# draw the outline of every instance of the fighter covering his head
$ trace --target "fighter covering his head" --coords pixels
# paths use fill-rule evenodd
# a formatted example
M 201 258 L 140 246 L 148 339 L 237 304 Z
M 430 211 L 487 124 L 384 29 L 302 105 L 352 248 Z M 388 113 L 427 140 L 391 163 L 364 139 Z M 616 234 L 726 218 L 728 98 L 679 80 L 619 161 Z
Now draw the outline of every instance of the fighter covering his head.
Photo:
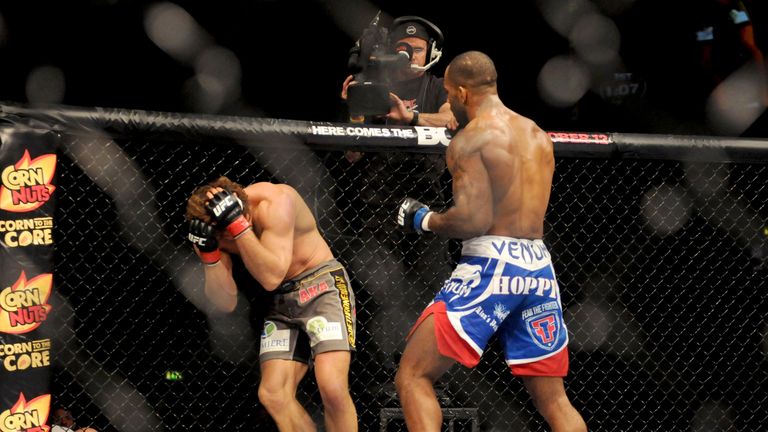
M 260 400 L 282 431 L 312 431 L 316 427 L 308 414 L 296 399 L 296 390 L 313 356 L 315 373 L 324 407 L 326 429 L 330 431 L 357 431 L 356 410 L 349 393 L 348 375 L 352 352 L 355 348 L 355 301 L 347 273 L 319 232 L 313 214 L 296 190 L 287 185 L 262 182 L 243 187 L 224 176 L 196 189 L 188 200 L 186 216 L 189 221 L 189 240 L 205 266 L 205 294 L 215 306 L 226 312 L 236 308 L 238 287 L 233 276 L 233 255 L 238 256 L 254 280 L 264 289 L 273 293 L 262 331 L 260 349 L 261 380 L 258 392 Z

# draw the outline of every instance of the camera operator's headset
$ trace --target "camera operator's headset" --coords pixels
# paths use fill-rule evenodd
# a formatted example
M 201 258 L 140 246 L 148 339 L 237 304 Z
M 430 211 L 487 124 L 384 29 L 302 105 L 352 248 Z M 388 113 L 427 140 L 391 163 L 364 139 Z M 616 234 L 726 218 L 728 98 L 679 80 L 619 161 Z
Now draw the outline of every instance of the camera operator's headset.
M 428 62 L 422 67 L 411 65 L 411 68 L 421 71 L 425 71 L 432 67 L 441 58 L 444 38 L 442 32 L 436 25 L 425 19 L 417 16 L 404 16 L 394 19 L 390 28 L 393 29 L 402 24 L 408 22 L 416 22 L 424 26 L 429 34 L 430 39 L 427 44 L 428 48 L 427 56 Z

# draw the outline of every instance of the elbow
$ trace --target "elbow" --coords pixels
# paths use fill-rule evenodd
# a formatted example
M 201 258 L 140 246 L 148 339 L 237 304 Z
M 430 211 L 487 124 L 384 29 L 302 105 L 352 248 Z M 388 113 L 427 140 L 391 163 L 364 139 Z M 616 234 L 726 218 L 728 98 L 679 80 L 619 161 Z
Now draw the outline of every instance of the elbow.
M 264 289 L 271 292 L 275 290 L 283 284 L 285 276 L 285 273 L 278 275 L 279 274 L 266 275 L 259 279 L 260 283 Z
M 490 230 L 493 224 L 492 218 L 477 218 L 473 220 L 473 223 L 467 224 L 467 238 L 472 238 L 481 236 L 487 234 Z
M 284 282 L 290 263 L 289 259 L 284 262 L 273 263 L 250 267 L 249 268 L 249 273 L 258 283 L 263 289 L 270 292 L 276 290 Z
M 277 289 L 280 285 L 280 283 L 275 283 L 261 282 L 262 287 L 267 291 L 271 292 Z
M 222 304 L 216 304 L 215 306 L 217 311 L 223 313 L 231 313 L 235 310 L 237 303 L 236 297 L 233 301 Z
M 286 280 L 287 275 L 290 264 L 290 260 L 286 260 L 280 268 L 275 268 L 270 272 L 265 273 L 265 279 L 263 283 L 264 288 L 269 291 L 273 291 L 280 287 Z

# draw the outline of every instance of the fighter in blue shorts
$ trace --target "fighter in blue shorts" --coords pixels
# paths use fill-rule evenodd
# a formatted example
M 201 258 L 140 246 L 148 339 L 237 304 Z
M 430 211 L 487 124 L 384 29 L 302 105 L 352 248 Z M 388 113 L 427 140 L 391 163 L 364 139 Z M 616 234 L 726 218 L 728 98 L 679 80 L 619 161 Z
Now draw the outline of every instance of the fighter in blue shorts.
M 568 336 L 563 320 L 559 289 L 548 250 L 541 240 L 528 240 L 497 236 L 482 236 L 463 242 L 462 257 L 453 273 L 417 322 L 416 327 L 429 315 L 435 314 L 438 346 L 441 352 L 468 367 L 476 366 L 491 336 L 497 332 L 504 349 L 506 361 L 515 375 L 566 376 L 568 364 L 567 346 Z
M 402 228 L 420 233 L 432 231 L 440 235 L 464 240 L 461 260 L 434 300 L 425 310 L 409 335 L 395 381 L 409 430 L 440 431 L 442 415 L 433 387 L 435 381 L 457 362 L 471 368 L 477 364 L 491 336 L 497 333 L 504 348 L 506 361 L 513 373 L 521 377 L 536 407 L 553 431 L 587 431 L 586 424 L 566 395 L 563 379 L 568 370 L 567 331 L 563 321 L 559 287 L 552 267 L 551 256 L 543 242 L 544 218 L 548 206 L 555 164 L 552 140 L 534 122 L 508 109 L 497 96 L 495 65 L 485 54 L 474 51 L 457 56 L 446 69 L 444 82 L 451 108 L 457 119 L 468 118 L 470 123 L 451 140 L 446 153 L 447 164 L 452 177 L 454 206 L 441 213 L 433 212 L 413 198 L 406 198 L 398 208 L 397 222 Z

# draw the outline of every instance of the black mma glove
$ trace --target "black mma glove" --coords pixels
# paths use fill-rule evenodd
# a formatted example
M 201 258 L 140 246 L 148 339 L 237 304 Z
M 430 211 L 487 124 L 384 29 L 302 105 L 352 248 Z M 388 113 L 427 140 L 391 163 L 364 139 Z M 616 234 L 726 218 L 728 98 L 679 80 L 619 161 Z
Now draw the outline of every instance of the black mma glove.
M 198 248 L 201 261 L 207 265 L 215 265 L 220 259 L 221 253 L 218 247 L 218 241 L 214 227 L 198 219 L 192 219 L 189 224 L 188 240 Z
M 397 224 L 403 228 L 406 232 L 415 232 L 421 234 L 426 231 L 429 231 L 426 221 L 428 220 L 428 216 L 432 213 L 427 206 L 416 200 L 411 198 L 405 198 L 398 207 Z
M 250 224 L 243 215 L 243 208 L 240 199 L 234 194 L 225 190 L 215 194 L 212 199 L 208 201 L 207 206 L 216 221 L 218 226 L 225 228 L 235 239 L 251 228 Z

